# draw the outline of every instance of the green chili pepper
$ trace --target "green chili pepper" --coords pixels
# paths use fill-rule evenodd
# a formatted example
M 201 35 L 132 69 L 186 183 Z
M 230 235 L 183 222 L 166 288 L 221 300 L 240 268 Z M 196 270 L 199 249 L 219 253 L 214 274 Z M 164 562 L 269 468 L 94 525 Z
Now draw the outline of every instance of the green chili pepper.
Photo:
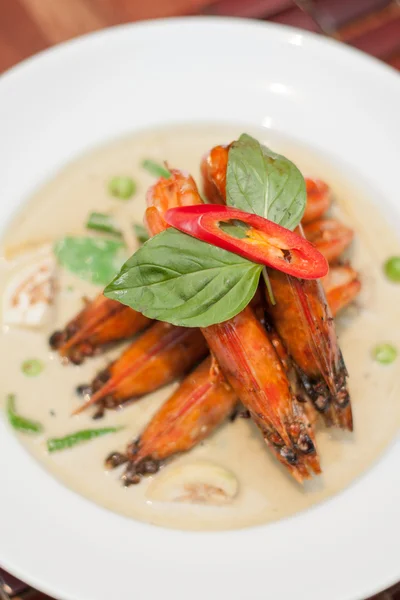
M 136 185 L 132 178 L 127 176 L 115 176 L 109 181 L 108 188 L 110 194 L 115 197 L 125 200 L 129 199 L 136 191 Z
M 142 162 L 142 167 L 146 170 L 152 175 L 156 177 L 161 177 L 168 178 L 172 175 L 171 174 L 169 170 L 163 166 L 149 159 L 147 159 Z
M 11 426 L 15 429 L 22 432 L 33 433 L 39 433 L 43 431 L 43 427 L 40 423 L 33 421 L 21 416 L 16 413 L 15 403 L 15 399 L 16 399 L 14 394 L 9 394 L 7 397 L 7 414 L 8 420 Z
M 111 433 L 115 433 L 122 429 L 122 427 L 105 427 L 107 428 L 81 430 L 65 436 L 61 438 L 51 438 L 47 440 L 47 447 L 49 453 L 70 448 L 82 442 Z
M 31 377 L 35 377 L 39 375 L 43 371 L 44 367 L 44 363 L 37 359 L 29 359 L 22 362 L 21 369 L 24 375 Z

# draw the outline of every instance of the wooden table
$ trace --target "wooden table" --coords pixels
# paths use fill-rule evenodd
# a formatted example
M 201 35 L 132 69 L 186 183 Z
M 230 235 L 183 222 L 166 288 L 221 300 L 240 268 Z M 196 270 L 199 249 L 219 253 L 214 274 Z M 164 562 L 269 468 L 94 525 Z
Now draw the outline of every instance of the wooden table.
M 371 54 L 400 70 L 400 2 L 390 0 L 282 0 L 0 0 L 0 73 L 26 58 L 55 44 L 83 34 L 117 24 L 152 18 L 196 14 L 207 14 L 252 17 L 290 25 L 332 36 Z M 16 600 L 52 600 L 0 570 L 0 578 L 4 577 L 6 590 Z M 400 600 L 400 586 L 376 596 L 375 600 Z
M 334 36 L 383 60 L 400 70 L 400 6 L 398 1 L 392 0 L 289 0 L 0 0 L 0 72 L 39 51 L 76 36 L 116 24 L 151 18 L 193 14 L 206 14 L 229 15 L 260 18 L 296 26 Z

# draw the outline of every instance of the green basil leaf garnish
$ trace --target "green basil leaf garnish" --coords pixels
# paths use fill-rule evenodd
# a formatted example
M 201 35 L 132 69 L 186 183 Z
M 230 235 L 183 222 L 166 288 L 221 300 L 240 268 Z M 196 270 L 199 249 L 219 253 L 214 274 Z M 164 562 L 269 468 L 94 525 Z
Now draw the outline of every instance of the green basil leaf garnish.
M 250 213 L 254 213 L 289 229 L 293 230 L 300 222 L 304 212 L 306 203 L 306 190 L 304 178 L 296 166 L 286 158 L 272 151 L 247 134 L 242 134 L 239 139 L 233 143 L 229 151 L 226 183 L 227 205 L 235 207 Z
M 81 430 L 65 436 L 61 438 L 51 438 L 47 440 L 47 449 L 49 453 L 56 451 L 63 450 L 67 448 L 70 448 L 82 442 L 111 433 L 114 433 L 122 429 L 122 427 L 105 427 L 105 428 Z
M 67 236 L 54 244 L 54 251 L 59 263 L 66 269 L 75 274 L 82 279 L 86 280 L 98 285 L 106 285 L 115 275 L 118 271 L 126 257 L 123 242 L 98 238 Z
M 253 263 L 237 255 L 213 246 L 170 228 L 149 240 L 127 261 L 116 278 L 106 288 L 103 294 L 112 299 L 117 300 L 152 318 L 182 326 L 203 327 L 222 322 L 236 315 L 246 307 L 255 294 L 263 265 Z
M 6 407 L 7 411 L 7 417 L 10 424 L 13 428 L 19 431 L 27 433 L 39 433 L 43 431 L 43 426 L 39 423 L 26 418 L 16 413 L 15 401 L 16 399 L 14 394 L 9 394 L 7 398 L 7 403 Z
M 250 301 L 256 290 L 263 267 L 232 253 L 203 242 L 172 229 L 167 230 L 149 241 L 130 258 L 104 292 L 107 297 L 119 301 L 149 317 L 182 326 L 203 327 L 222 322 L 238 314 Z M 249 135 L 244 134 L 229 147 L 226 188 L 228 205 L 259 215 L 289 229 L 294 229 L 299 223 L 303 215 L 306 203 L 306 188 L 303 176 L 294 164 L 284 157 L 271 151 Z M 246 224 L 236 220 L 220 224 L 221 230 L 239 239 L 246 236 Z M 141 165 L 156 176 L 169 176 L 169 170 L 147 159 Z M 267 286 L 269 282 L 265 269 L 265 275 Z

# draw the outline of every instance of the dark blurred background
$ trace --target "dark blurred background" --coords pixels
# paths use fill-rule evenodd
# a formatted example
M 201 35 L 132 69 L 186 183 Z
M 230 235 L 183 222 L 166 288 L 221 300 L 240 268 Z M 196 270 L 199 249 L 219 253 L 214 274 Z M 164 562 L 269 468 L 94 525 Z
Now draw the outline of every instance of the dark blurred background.
M 400 0 L 155 0 L 0 0 L 0 73 L 33 54 L 65 40 L 113 25 L 146 19 L 184 15 L 213 15 L 255 18 L 293 26 L 338 39 L 368 53 L 400 70 Z M 2 589 L 15 600 L 50 600 L 46 596 L 30 588 L 24 583 L 10 576 L 0 569 L 0 600 L 7 600 L 7 596 L 2 597 Z M 375 600 L 400 600 L 400 588 L 396 587 L 377 596 Z

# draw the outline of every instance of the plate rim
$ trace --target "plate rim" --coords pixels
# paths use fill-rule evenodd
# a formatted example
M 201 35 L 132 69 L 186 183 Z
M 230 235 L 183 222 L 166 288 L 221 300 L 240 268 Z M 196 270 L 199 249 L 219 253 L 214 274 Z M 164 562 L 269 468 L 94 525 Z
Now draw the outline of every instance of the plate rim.
M 118 35 L 121 31 L 142 30 L 173 26 L 181 23 L 185 26 L 193 24 L 207 23 L 220 26 L 246 26 L 268 30 L 276 33 L 283 37 L 287 37 L 294 34 L 298 34 L 309 43 L 323 44 L 327 47 L 331 47 L 348 55 L 352 54 L 356 58 L 367 63 L 381 71 L 386 70 L 387 74 L 394 77 L 398 84 L 398 71 L 394 67 L 374 56 L 344 42 L 317 32 L 306 30 L 289 25 L 253 18 L 207 15 L 187 15 L 185 16 L 155 18 L 118 24 L 76 36 L 43 49 L 31 55 L 11 66 L 0 74 L 0 81 L 11 76 L 17 75 L 31 65 L 42 59 L 71 49 L 80 44 L 93 41 L 104 36 Z

